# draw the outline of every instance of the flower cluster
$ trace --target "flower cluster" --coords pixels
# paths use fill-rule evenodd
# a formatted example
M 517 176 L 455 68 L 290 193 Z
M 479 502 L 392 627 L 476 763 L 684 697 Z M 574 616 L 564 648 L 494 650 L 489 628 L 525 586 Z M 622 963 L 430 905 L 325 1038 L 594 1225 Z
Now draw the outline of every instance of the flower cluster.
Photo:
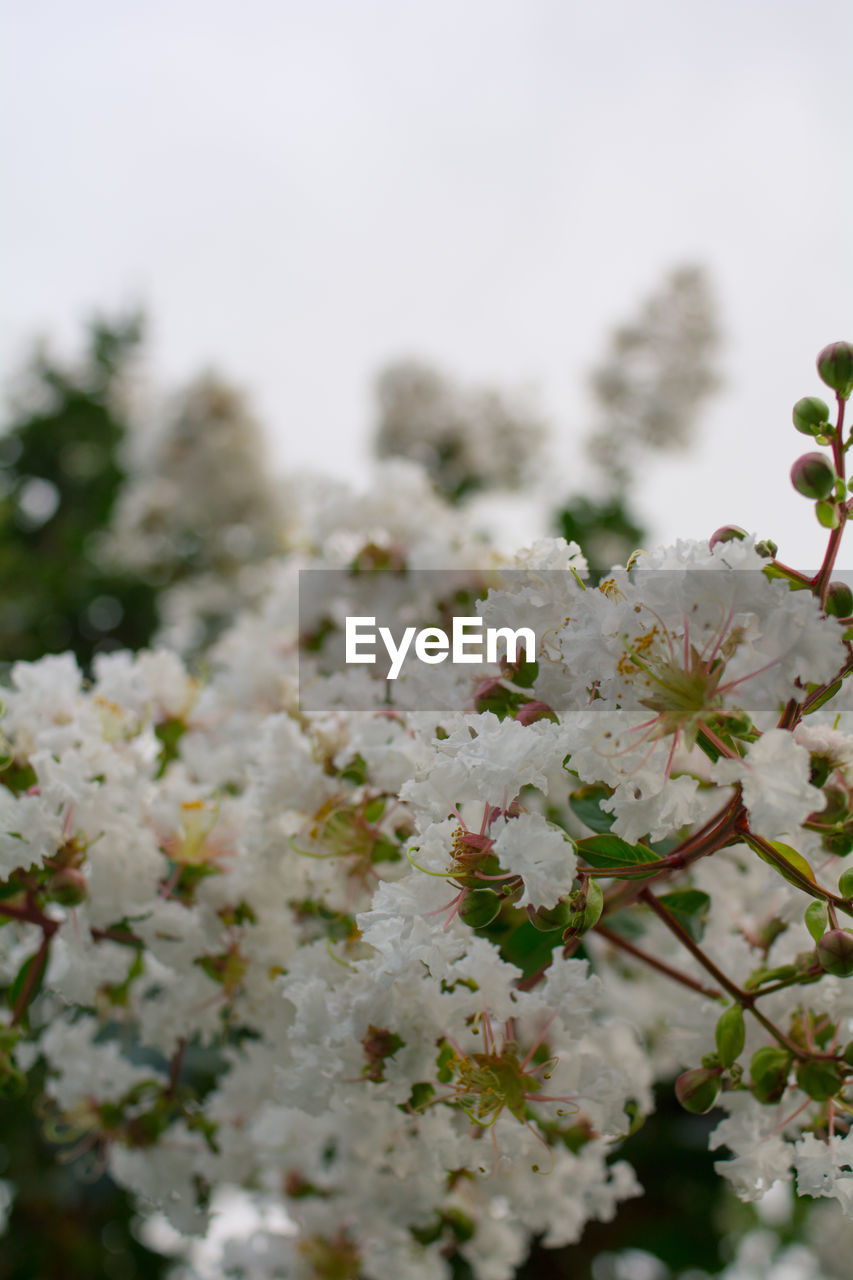
M 853 668 L 853 596 L 831 578 L 848 509 L 844 465 L 845 344 L 835 344 L 819 368 L 838 394 L 837 421 L 812 408 L 817 443 L 832 444 L 832 487 L 816 498 L 830 545 L 813 579 L 779 562 L 774 548 L 734 530 L 639 557 L 592 588 L 578 547 L 545 539 L 504 566 L 403 467 L 366 499 L 317 497 L 297 556 L 266 569 L 266 591 L 207 654 L 202 676 L 169 651 L 102 654 L 86 681 L 69 655 L 14 667 L 5 700 L 0 808 L 0 979 L 6 995 L 0 1035 L 0 1088 L 13 1095 L 38 1057 L 47 1064 L 45 1126 L 63 1155 L 110 1173 L 183 1233 L 204 1233 L 212 1195 L 225 1185 L 248 1188 L 260 1214 L 284 1206 L 287 1221 L 226 1245 L 222 1265 L 245 1277 L 440 1278 L 457 1257 L 485 1280 L 510 1276 L 535 1236 L 564 1245 L 641 1189 L 617 1148 L 649 1111 L 654 1080 L 678 1075 L 676 1094 L 689 1111 L 722 1110 L 711 1143 L 725 1149 L 718 1167 L 746 1200 L 794 1177 L 799 1194 L 834 1197 L 853 1216 L 853 912 L 853 723 L 846 677 Z M 539 660 L 457 678 L 458 703 L 449 711 L 406 710 L 384 699 L 347 711 L 321 658 L 340 643 L 341 622 L 316 603 L 300 618 L 296 605 L 297 568 L 332 566 L 384 574 L 449 567 L 487 621 L 535 617 Z M 331 686 L 327 710 L 305 710 L 299 681 Z M 447 599 L 418 600 L 444 618 Z

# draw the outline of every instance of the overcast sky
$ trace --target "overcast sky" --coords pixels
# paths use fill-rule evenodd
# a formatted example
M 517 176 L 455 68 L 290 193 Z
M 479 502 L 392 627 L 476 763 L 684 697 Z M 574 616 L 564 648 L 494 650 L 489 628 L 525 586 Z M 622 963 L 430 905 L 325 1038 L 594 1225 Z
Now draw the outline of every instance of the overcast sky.
M 777 538 L 782 556 L 804 566 L 816 563 L 824 540 L 808 502 L 792 493 L 789 465 L 809 444 L 790 427 L 790 405 L 802 394 L 820 394 L 813 357 L 826 342 L 852 336 L 851 159 L 853 7 L 848 0 L 608 0 L 142 0 L 29 0 L 6 6 L 0 70 L 6 181 L 2 210 L 6 286 L 0 300 L 1 374 L 13 369 L 37 332 L 73 340 L 87 311 L 141 301 L 152 320 L 152 358 L 158 378 L 173 382 L 212 362 L 250 389 L 282 463 L 364 475 L 373 373 L 394 356 L 419 355 L 468 378 L 535 387 L 542 409 L 561 433 L 554 485 L 576 486 L 577 431 L 584 426 L 583 372 L 600 356 L 608 327 L 629 315 L 668 267 L 685 261 L 705 263 L 716 287 L 727 343 L 722 356 L 727 388 L 704 419 L 699 444 L 688 459 L 656 465 L 643 477 L 639 502 L 661 537 L 702 536 L 729 519 Z

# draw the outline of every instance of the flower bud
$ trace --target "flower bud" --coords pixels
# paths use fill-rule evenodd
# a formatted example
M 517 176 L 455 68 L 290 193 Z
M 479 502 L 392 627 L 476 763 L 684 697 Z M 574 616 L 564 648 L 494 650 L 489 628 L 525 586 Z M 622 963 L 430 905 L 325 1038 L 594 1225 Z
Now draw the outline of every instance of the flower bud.
M 534 700 L 523 704 L 516 713 L 516 722 L 526 725 L 545 719 L 557 722 L 558 718 L 553 709 L 546 702 Z
M 470 928 L 476 929 L 485 927 L 494 921 L 500 912 L 502 904 L 501 898 L 490 889 L 478 889 L 467 893 L 459 910 L 459 915 L 462 922 Z
M 745 1042 L 745 1029 L 742 1007 L 738 1004 L 734 1004 L 723 1012 L 716 1025 L 715 1034 L 717 1049 L 721 1063 L 726 1067 L 731 1067 L 742 1052 Z
M 824 401 L 817 397 L 803 397 L 794 406 L 792 416 L 794 425 L 797 430 L 806 435 L 815 436 L 823 434 L 829 422 L 829 408 Z
M 528 906 L 528 919 L 538 931 L 547 933 L 559 929 L 565 929 L 569 924 L 574 913 L 573 907 L 568 900 L 561 900 L 553 907 L 549 908 Z
M 839 857 L 843 857 L 849 854 L 853 849 L 853 837 L 846 831 L 839 831 L 828 837 L 826 841 L 826 847 L 828 851 Z
M 81 871 L 71 867 L 66 867 L 58 870 L 52 875 L 47 886 L 50 896 L 61 905 L 71 907 L 79 905 L 87 897 L 87 883 L 85 877 Z
M 840 398 L 846 400 L 853 389 L 853 345 L 847 342 L 839 341 L 828 345 L 818 354 L 817 367 L 821 379 L 837 393 Z
M 682 1073 L 675 1082 L 675 1090 L 678 1100 L 684 1109 L 695 1114 L 701 1114 L 711 1110 L 721 1089 L 720 1069 L 695 1068 Z
M 756 554 L 763 558 L 772 559 L 778 554 L 778 544 L 770 538 L 758 540 L 755 545 Z
M 824 971 L 838 977 L 847 977 L 853 975 L 853 933 L 847 930 L 833 929 L 826 933 L 817 944 L 817 952 L 820 963 Z
M 825 455 L 815 451 L 801 456 L 792 466 L 790 476 L 794 488 L 800 493 L 809 498 L 824 499 L 833 491 L 836 479 L 836 475 L 833 465 Z
M 719 543 L 724 543 L 737 540 L 740 541 L 747 537 L 747 531 L 741 527 L 736 525 L 726 525 L 718 528 L 711 536 L 709 540 L 709 549 L 712 550 Z
M 848 900 L 853 897 L 853 868 L 847 868 L 841 875 L 838 882 L 839 892 L 840 896 Z
M 826 611 L 829 615 L 841 618 L 849 617 L 853 612 L 853 592 L 845 582 L 835 581 L 830 584 L 827 595 L 826 606 Z
M 791 1056 L 785 1049 L 775 1046 L 767 1046 L 756 1051 L 751 1060 L 750 1071 L 753 1092 L 758 1101 L 764 1103 L 772 1103 L 780 1100 L 786 1088 L 792 1060 Z

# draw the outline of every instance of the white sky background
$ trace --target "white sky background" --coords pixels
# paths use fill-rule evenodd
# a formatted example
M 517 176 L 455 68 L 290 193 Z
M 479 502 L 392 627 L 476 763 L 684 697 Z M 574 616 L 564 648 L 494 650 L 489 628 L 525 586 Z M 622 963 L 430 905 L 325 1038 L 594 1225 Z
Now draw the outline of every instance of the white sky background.
M 141 301 L 150 313 L 155 377 L 172 384 L 211 362 L 249 388 L 283 465 L 365 475 L 373 374 L 389 359 L 414 354 L 467 378 L 536 388 L 540 406 L 561 434 L 549 480 L 555 496 L 580 484 L 577 436 L 585 424 L 584 372 L 601 356 L 608 329 L 630 315 L 670 265 L 697 260 L 712 272 L 727 340 L 722 362 L 727 386 L 704 420 L 690 456 L 653 465 L 637 498 L 658 537 L 704 536 L 728 520 L 777 538 L 782 557 L 806 567 L 817 565 L 825 539 L 806 500 L 792 493 L 787 469 L 810 444 L 790 426 L 790 407 L 801 394 L 821 394 L 813 357 L 826 342 L 852 336 L 851 162 L 853 7 L 848 0 L 608 0 L 137 0 L 29 0 L 7 4 L 0 67 L 5 102 L 0 118 L 8 179 L 0 213 L 7 284 L 0 301 L 1 373 L 11 372 L 39 331 L 75 341 L 86 313 Z

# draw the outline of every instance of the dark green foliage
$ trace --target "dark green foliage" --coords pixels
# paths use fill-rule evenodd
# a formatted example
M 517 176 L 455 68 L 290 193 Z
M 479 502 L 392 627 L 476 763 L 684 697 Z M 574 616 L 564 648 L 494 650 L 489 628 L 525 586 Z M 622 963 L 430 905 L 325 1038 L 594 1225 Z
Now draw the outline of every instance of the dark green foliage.
M 692 1267 L 716 1274 L 725 1262 L 719 1248 L 726 1229 L 739 1233 L 755 1222 L 751 1208 L 738 1202 L 726 1182 L 714 1172 L 714 1163 L 726 1153 L 708 1151 L 708 1136 L 721 1117 L 719 1110 L 705 1115 L 689 1115 L 677 1105 L 671 1082 L 656 1089 L 656 1110 L 613 1156 L 631 1162 L 644 1189 L 644 1197 L 622 1202 L 612 1223 L 590 1222 L 579 1244 L 554 1251 L 536 1246 L 517 1274 L 517 1280 L 589 1280 L 610 1274 L 603 1266 L 601 1255 L 626 1249 L 640 1249 L 658 1257 L 675 1272 Z
M 63 1163 L 56 1160 L 56 1150 L 43 1137 L 38 1119 L 43 1082 L 41 1070 L 33 1071 L 26 1096 L 10 1101 L 0 1101 L 0 1176 L 13 1180 L 15 1194 L 0 1254 L 0 1280 L 147 1280 L 161 1280 L 171 1262 L 145 1248 L 130 1230 L 134 1209 L 129 1195 L 104 1174 L 88 1182 L 80 1177 L 80 1162 Z
M 568 541 L 578 543 L 587 559 L 592 580 L 595 585 L 614 564 L 624 564 L 633 552 L 641 547 L 645 532 L 629 512 L 624 498 L 620 495 L 596 501 L 580 496 L 570 497 L 566 507 L 557 514 L 556 525 L 558 532 Z
M 36 354 L 27 373 L 27 384 L 0 438 L 0 661 L 35 660 L 46 654 L 72 649 L 85 666 L 97 650 L 121 647 L 139 648 L 147 642 L 156 622 L 154 586 L 129 574 L 102 569 L 97 562 L 97 536 L 107 528 L 124 476 L 121 452 L 127 428 L 118 397 L 141 339 L 141 319 L 135 315 L 109 322 L 98 320 L 90 326 L 86 354 L 78 368 L 65 367 L 45 352 Z

